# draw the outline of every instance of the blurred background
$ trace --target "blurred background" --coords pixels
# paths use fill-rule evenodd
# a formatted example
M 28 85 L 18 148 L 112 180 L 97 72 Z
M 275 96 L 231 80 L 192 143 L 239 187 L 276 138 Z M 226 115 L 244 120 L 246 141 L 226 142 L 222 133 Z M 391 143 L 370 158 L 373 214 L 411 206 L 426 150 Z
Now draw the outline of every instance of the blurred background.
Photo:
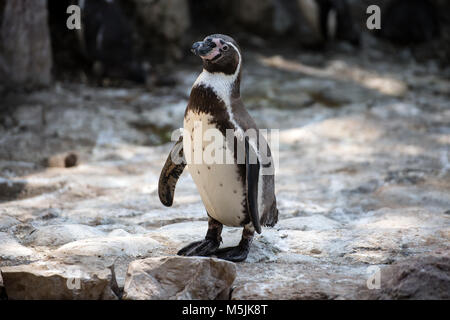
M 41 129 L 48 126 L 52 112 L 72 110 L 74 102 L 69 94 L 74 94 L 78 99 L 86 96 L 84 113 L 97 113 L 97 100 L 112 99 L 111 103 L 122 110 L 128 110 L 135 115 L 163 105 L 155 97 L 162 95 L 173 101 L 186 100 L 189 93 L 186 89 L 194 75 L 186 76 L 183 72 L 199 72 L 201 63 L 189 51 L 191 44 L 213 33 L 225 33 L 234 37 L 243 48 L 245 63 L 244 73 L 261 73 L 254 86 L 248 78 L 245 82 L 248 108 L 305 108 L 317 103 L 328 105 L 341 105 L 342 101 L 327 100 L 327 91 L 307 92 L 305 97 L 294 98 L 291 92 L 268 97 L 264 83 L 273 78 L 274 70 L 284 71 L 285 79 L 267 84 L 276 93 L 286 85 L 294 86 L 288 77 L 295 74 L 327 80 L 352 81 L 355 85 L 393 95 L 408 88 L 401 74 L 391 77 L 399 63 L 410 63 L 428 75 L 428 71 L 436 73 L 445 78 L 449 78 L 450 44 L 449 3 L 443 0 L 386 0 L 382 1 L 330 0 L 224 0 L 210 1 L 170 0 L 166 1 L 148 0 L 90 0 L 84 1 L 62 0 L 0 0 L 1 37 L 0 46 L 0 62 L 1 124 L 4 131 L 17 126 L 20 121 L 14 113 L 25 98 L 34 99 L 33 91 L 49 87 L 45 93 L 65 106 L 56 106 L 48 101 L 38 103 L 24 113 L 34 115 L 32 125 L 22 125 L 22 130 L 33 131 L 37 125 L 39 134 L 44 134 Z M 121 124 L 130 132 L 124 141 L 151 144 L 167 141 L 167 131 L 180 125 L 179 119 L 161 123 L 145 123 L 143 119 Z M 51 136 L 22 147 L 33 150 L 32 158 L 41 160 L 50 152 L 74 147 L 71 143 L 84 144 L 100 133 L 84 130 L 85 139 L 75 139 L 68 134 L 53 141 Z M 368 30 L 366 8 L 374 3 L 381 8 L 381 30 Z M 81 7 L 81 30 L 70 30 L 65 26 L 70 14 L 65 11 L 72 3 Z M 15 158 L 16 143 L 8 141 L 3 149 L 3 156 Z M 390 76 L 365 80 L 373 70 L 379 69 Z M 122 88 L 126 91 L 108 91 L 103 88 Z M 67 89 L 69 96 L 59 97 Z M 416 72 L 406 66 L 405 72 Z M 147 99 L 150 92 L 157 96 Z M 372 63 L 385 64 L 381 68 Z M 62 146 L 48 146 L 62 142 Z M 115 94 L 123 95 L 117 100 Z M 56 117 L 54 121 L 65 121 Z
M 172 130 L 181 127 L 191 87 L 202 68 L 200 59 L 190 53 L 191 44 L 214 32 L 232 36 L 241 46 L 244 61 L 241 94 L 245 105 L 261 128 L 280 129 L 279 152 L 280 165 L 276 179 L 277 197 L 282 229 L 293 230 L 287 237 L 276 232 L 265 242 L 257 240 L 250 262 L 275 262 L 277 268 L 293 279 L 303 268 L 293 261 L 313 266 L 318 279 L 326 277 L 357 282 L 365 264 L 390 264 L 402 258 L 449 247 L 450 162 L 450 2 L 445 0 L 82 0 L 0 0 L 0 233 L 16 249 L 0 252 L 2 265 L 44 259 L 59 254 L 94 256 L 97 251 L 122 256 L 173 254 L 180 243 L 196 240 L 204 231 L 185 239 L 186 222 L 204 224 L 207 217 L 188 173 L 180 180 L 173 209 L 163 208 L 157 198 L 156 187 L 160 170 L 169 151 Z M 79 242 L 91 237 L 121 237 L 122 251 L 104 247 L 87 252 Z M 135 247 L 134 236 L 150 233 L 166 246 L 160 251 Z M 71 3 L 81 7 L 81 30 L 69 30 L 65 24 L 70 15 L 66 10 Z M 367 7 L 374 4 L 381 8 L 381 30 L 367 29 Z M 329 288 L 313 279 L 312 285 L 327 297 L 355 293 L 337 284 Z M 269 271 L 242 269 L 238 281 L 252 277 L 261 281 L 277 281 Z

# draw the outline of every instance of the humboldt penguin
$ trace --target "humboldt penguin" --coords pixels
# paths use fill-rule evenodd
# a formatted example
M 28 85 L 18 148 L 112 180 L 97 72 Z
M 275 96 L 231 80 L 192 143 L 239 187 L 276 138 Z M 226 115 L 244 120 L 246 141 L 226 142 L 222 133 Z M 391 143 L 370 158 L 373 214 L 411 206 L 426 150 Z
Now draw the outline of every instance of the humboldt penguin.
M 190 256 L 212 256 L 231 261 L 244 261 L 247 257 L 255 231 L 261 234 L 261 226 L 274 226 L 278 220 L 278 212 L 274 190 L 274 164 L 268 144 L 244 106 L 240 98 L 240 88 L 242 64 L 242 56 L 238 44 L 229 36 L 218 34 L 208 36 L 203 40 L 193 44 L 191 51 L 203 60 L 203 69 L 192 87 L 188 104 L 185 112 L 183 134 L 173 147 L 162 170 L 159 181 L 158 191 L 161 202 L 168 207 L 172 205 L 176 182 L 186 166 L 199 192 L 208 216 L 208 229 L 204 239 L 187 245 L 179 251 L 177 255 Z M 237 247 L 220 248 L 222 226 L 243 227 L 242 237 Z

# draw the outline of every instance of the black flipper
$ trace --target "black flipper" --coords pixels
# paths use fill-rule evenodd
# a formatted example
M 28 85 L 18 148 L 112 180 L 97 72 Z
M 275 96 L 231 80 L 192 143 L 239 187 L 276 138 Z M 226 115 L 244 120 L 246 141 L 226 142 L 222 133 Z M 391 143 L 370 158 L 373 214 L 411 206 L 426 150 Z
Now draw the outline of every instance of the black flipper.
M 176 184 L 186 165 L 183 149 L 183 136 L 181 136 L 172 149 L 169 155 L 161 172 L 159 180 L 158 189 L 159 198 L 163 205 L 170 207 L 173 202 L 175 188 Z
M 245 152 L 246 174 L 247 198 L 247 204 L 251 222 L 252 222 L 256 232 L 261 233 L 261 228 L 258 209 L 258 185 L 260 165 L 257 155 L 255 151 L 252 147 L 249 142 L 249 138 L 245 135 Z

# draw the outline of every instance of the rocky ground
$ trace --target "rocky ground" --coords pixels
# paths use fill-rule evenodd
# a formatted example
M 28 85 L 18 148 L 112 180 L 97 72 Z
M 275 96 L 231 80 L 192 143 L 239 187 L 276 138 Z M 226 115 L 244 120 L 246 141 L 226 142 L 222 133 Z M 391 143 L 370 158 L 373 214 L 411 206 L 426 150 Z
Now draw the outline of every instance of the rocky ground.
M 157 188 L 159 173 L 171 146 L 171 130 L 180 127 L 190 88 L 200 67 L 184 66 L 174 74 L 180 84 L 172 88 L 111 87 L 101 88 L 71 83 L 57 83 L 52 88 L 25 95 L 10 95 L 4 99 L 0 130 L 0 261 L 6 293 L 11 298 L 118 298 L 147 298 L 320 299 L 385 298 L 450 298 L 450 110 L 449 105 L 450 91 L 449 70 L 441 70 L 434 62 L 416 63 L 406 51 L 400 51 L 388 58 L 374 47 L 355 54 L 344 47 L 332 53 L 271 54 L 245 53 L 242 99 L 261 128 L 280 129 L 276 190 L 280 219 L 275 228 L 266 228 L 256 237 L 247 262 L 234 264 L 208 259 L 190 259 L 185 263 L 172 258 L 184 244 L 203 238 L 208 226 L 205 211 L 192 180 L 186 171 L 178 183 L 173 207 L 167 209 L 158 201 Z M 212 273 L 204 278 L 195 273 L 190 277 L 206 284 L 192 288 L 173 286 L 158 295 L 147 289 L 160 279 L 156 270 L 181 270 L 179 264 Z M 237 244 L 241 229 L 224 228 L 223 246 Z M 368 290 L 366 282 L 378 269 L 370 266 L 381 267 L 381 289 Z M 81 276 L 83 290 L 64 285 Z M 154 258 L 135 263 L 126 277 L 129 262 L 145 258 Z M 215 290 L 203 291 L 205 286 L 221 283 Z M 151 274 L 151 281 L 136 281 Z M 70 151 L 76 155 L 66 159 Z

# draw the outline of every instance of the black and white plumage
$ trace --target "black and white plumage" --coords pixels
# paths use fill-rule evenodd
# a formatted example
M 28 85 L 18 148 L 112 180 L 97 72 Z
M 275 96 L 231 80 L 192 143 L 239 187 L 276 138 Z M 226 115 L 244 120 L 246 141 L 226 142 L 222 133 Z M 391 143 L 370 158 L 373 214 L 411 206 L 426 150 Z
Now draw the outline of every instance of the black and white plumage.
M 231 38 L 224 35 L 217 34 L 206 37 L 203 42 L 196 42 L 191 50 L 203 59 L 203 70 L 193 85 L 184 119 L 184 136 L 175 144 L 176 152 L 171 152 L 161 173 L 159 184 L 159 195 L 163 204 L 171 206 L 176 183 L 186 165 L 196 185 L 209 217 L 209 227 L 205 239 L 191 244 L 180 250 L 178 254 L 187 256 L 196 255 L 204 256 L 215 255 L 220 258 L 233 261 L 241 261 L 246 259 L 254 232 L 261 233 L 261 226 L 272 226 L 279 220 L 274 189 L 274 181 L 273 162 L 267 142 L 258 132 L 258 128 L 246 110 L 240 98 L 240 88 L 242 57 L 237 43 Z M 195 135 L 198 131 L 202 137 L 208 134 L 210 129 L 215 130 L 223 139 L 223 163 L 209 163 L 205 161 L 195 161 L 195 153 L 196 143 L 201 152 L 206 153 L 210 142 L 205 140 L 195 141 Z M 237 247 L 218 249 L 221 241 L 222 225 L 244 228 L 242 239 Z M 175 161 L 171 155 L 176 155 L 186 161 Z M 227 130 L 232 132 L 232 136 L 227 136 Z M 257 134 L 246 135 L 250 131 Z M 272 169 L 268 175 L 267 168 Z

